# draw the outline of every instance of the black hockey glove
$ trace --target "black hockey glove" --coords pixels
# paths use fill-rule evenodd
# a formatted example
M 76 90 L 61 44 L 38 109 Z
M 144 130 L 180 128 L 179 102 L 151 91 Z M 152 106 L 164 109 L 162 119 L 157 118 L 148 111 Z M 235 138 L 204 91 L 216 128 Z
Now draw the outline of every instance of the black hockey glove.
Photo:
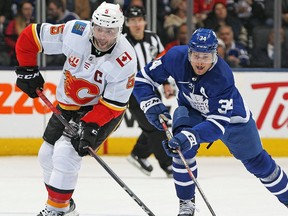
M 71 142 L 74 148 L 78 153 L 81 157 L 85 156 L 89 154 L 88 150 L 88 146 L 92 147 L 95 151 L 98 146 L 97 145 L 97 137 L 100 127 L 95 123 L 88 123 L 80 122 L 79 135 L 79 136 L 71 138 Z
M 34 66 L 36 67 L 16 67 L 16 69 L 15 71 L 17 75 L 17 79 L 16 84 L 19 88 L 31 98 L 35 98 L 38 97 L 36 90 L 38 88 L 42 90 L 43 88 L 44 82 L 45 82 L 39 70 L 38 66 Z
M 70 129 L 69 130 L 66 126 L 63 132 L 63 136 L 65 136 L 69 138 L 75 138 L 79 137 L 78 132 L 76 135 L 71 132 Z M 77 133 L 79 129 L 79 124 L 78 124 L 74 122 L 71 122 L 69 123 L 72 128 L 74 128 L 74 129 Z

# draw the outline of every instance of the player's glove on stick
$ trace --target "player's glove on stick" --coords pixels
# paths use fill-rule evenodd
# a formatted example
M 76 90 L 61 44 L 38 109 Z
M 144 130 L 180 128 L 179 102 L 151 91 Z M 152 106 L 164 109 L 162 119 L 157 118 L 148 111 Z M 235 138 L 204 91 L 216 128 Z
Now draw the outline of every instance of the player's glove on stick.
M 97 137 L 100 127 L 95 123 L 88 123 L 80 122 L 79 132 L 79 136 L 71 138 L 71 142 L 74 148 L 78 153 L 81 157 L 85 156 L 89 154 L 88 150 L 88 146 L 92 147 L 95 151 L 98 146 L 97 143 Z
M 69 130 L 66 126 L 63 132 L 63 136 L 65 136 L 71 139 L 72 138 L 77 138 L 78 136 L 78 134 L 75 136 L 75 134 L 72 134 L 70 130 Z M 79 124 L 78 124 L 74 122 L 73 122 L 68 123 L 72 126 L 73 129 L 74 127 L 75 131 L 79 132 L 77 131 L 79 131 Z
M 155 97 L 152 98 L 141 102 L 140 105 L 141 108 L 144 112 L 148 121 L 159 130 L 164 130 L 159 120 L 159 116 L 160 114 L 164 114 L 166 117 L 168 122 L 169 118 L 171 121 L 171 117 L 167 108 L 162 102 L 159 98 Z
M 17 79 L 16 84 L 19 88 L 31 98 L 35 98 L 38 97 L 36 90 L 38 88 L 42 90 L 43 88 L 44 82 L 45 82 L 39 70 L 38 66 L 34 66 L 36 67 L 16 67 L 16 69 L 15 71 L 17 75 Z
M 195 136 L 195 131 L 193 134 L 193 131 L 182 130 L 181 132 L 176 135 L 170 140 L 164 140 L 162 143 L 163 146 L 167 155 L 171 157 L 177 157 L 178 153 L 174 150 L 179 149 L 183 154 L 185 153 L 191 149 L 192 149 L 195 151 L 195 155 L 199 147 L 199 145 L 197 141 L 198 139 L 196 134 Z

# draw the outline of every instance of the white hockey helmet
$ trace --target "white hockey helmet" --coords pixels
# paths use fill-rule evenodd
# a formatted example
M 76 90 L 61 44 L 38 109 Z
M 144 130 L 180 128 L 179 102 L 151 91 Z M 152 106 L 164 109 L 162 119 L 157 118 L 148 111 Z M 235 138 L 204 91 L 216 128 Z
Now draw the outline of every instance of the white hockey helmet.
M 93 13 L 91 22 L 92 26 L 97 25 L 102 27 L 111 28 L 119 28 L 119 32 L 117 38 L 118 38 L 122 31 L 122 29 L 124 21 L 124 16 L 119 4 L 115 4 L 107 3 L 104 1 Z

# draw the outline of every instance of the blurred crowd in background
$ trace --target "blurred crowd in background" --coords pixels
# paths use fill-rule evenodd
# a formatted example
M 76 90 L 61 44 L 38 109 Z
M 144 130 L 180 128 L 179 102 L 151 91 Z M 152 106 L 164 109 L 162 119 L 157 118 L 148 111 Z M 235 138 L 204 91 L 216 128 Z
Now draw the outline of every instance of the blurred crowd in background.
M 216 33 L 219 41 L 218 52 L 219 56 L 225 59 L 230 66 L 234 68 L 273 68 L 274 46 L 273 16 L 274 0 L 194 0 L 192 22 L 194 28 L 203 27 L 213 29 Z M 0 66 L 14 66 L 18 65 L 14 50 L 17 39 L 22 30 L 31 23 L 35 23 L 36 0 L 6 0 L 1 2 L 0 7 Z M 157 32 L 163 45 L 167 51 L 172 47 L 176 45 L 186 44 L 190 38 L 187 35 L 187 5 L 189 0 L 157 0 Z M 93 12 L 103 1 L 99 0 L 46 0 L 46 13 L 47 17 L 46 22 L 54 24 L 60 24 L 75 19 L 90 20 Z M 288 68 L 288 0 L 282 0 L 282 28 L 280 32 L 281 46 L 281 68 Z M 146 6 L 145 0 L 117 0 L 113 1 L 105 0 L 107 2 L 120 4 L 124 12 L 129 6 L 133 5 Z M 49 56 L 47 60 L 47 66 L 62 66 L 65 59 L 61 54 L 60 56 Z

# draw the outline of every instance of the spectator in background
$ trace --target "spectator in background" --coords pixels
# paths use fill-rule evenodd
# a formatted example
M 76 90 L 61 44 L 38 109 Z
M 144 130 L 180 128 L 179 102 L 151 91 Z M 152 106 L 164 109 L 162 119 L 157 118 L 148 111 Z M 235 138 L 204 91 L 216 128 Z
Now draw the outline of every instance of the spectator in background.
M 274 31 L 275 30 L 271 29 L 268 36 L 268 43 L 266 47 L 261 47 L 254 49 L 252 49 L 251 66 L 254 67 L 260 67 L 260 68 L 264 67 L 271 68 L 273 67 L 274 55 Z M 282 27 L 280 31 L 281 37 L 281 67 L 284 68 L 288 68 L 288 50 L 287 43 L 285 43 L 285 32 L 283 28 Z
M 217 51 L 218 56 L 219 56 L 223 59 L 225 60 L 226 56 L 226 47 L 224 41 L 222 39 L 218 38 L 218 42 Z
M 22 0 L 18 6 L 18 12 L 15 18 L 13 19 L 9 22 L 5 32 L 5 42 L 9 49 L 8 53 L 10 60 L 10 65 L 17 65 L 16 55 L 15 52 L 15 48 L 16 42 L 20 34 L 24 29 L 27 26 L 31 23 L 35 22 L 33 15 L 33 6 L 31 2 L 27 0 Z
M 55 24 L 62 24 L 75 19 L 79 19 L 79 17 L 77 14 L 66 9 L 62 0 L 49 0 L 47 5 L 48 15 L 46 22 L 48 23 Z M 46 65 L 49 66 L 62 66 L 66 60 L 66 58 L 64 54 L 60 54 L 58 55 L 47 55 L 46 58 Z
M 165 48 L 166 52 L 171 48 L 174 46 L 179 45 L 184 45 L 188 43 L 188 36 L 187 38 L 188 30 L 187 25 L 185 22 L 183 23 L 175 29 L 176 36 L 176 40 L 169 42 L 171 43 L 166 44 Z
M 12 3 L 10 4 L 12 4 L 10 8 L 9 9 L 11 12 L 11 16 L 13 17 L 17 16 L 18 10 L 20 3 L 24 0 L 11 0 Z M 29 1 L 33 6 L 33 8 L 36 4 L 36 0 L 29 0 Z M 35 10 L 33 10 L 33 15 L 35 18 Z
M 1 1 L 0 8 L 0 33 L 3 33 L 3 27 L 7 21 L 8 22 L 10 20 L 12 15 L 11 12 L 12 1 L 10 0 L 6 0 L 2 2 Z
M 172 10 L 171 14 L 167 15 L 164 19 L 164 29 L 166 36 L 164 43 L 165 45 L 170 42 L 176 40 L 176 38 L 175 29 L 181 25 L 183 23 L 187 21 L 187 0 L 171 0 L 171 1 L 170 5 Z
M 226 50 L 226 54 L 224 59 L 229 65 L 229 66 L 234 68 L 237 67 L 248 67 L 250 62 L 248 54 L 247 49 L 243 44 L 235 41 L 234 38 L 234 34 L 231 26 L 225 25 L 224 25 L 219 28 L 218 33 L 218 37 L 224 42 Z
M 214 5 L 215 4 L 219 2 L 224 3 L 225 5 L 227 0 L 194 0 L 193 11 L 194 16 L 195 16 L 197 27 L 203 27 L 203 21 L 207 18 L 208 12 L 209 14 L 212 10 Z
M 144 7 L 145 5 L 143 1 L 144 0 L 130 0 L 129 6 L 137 6 Z
M 226 6 L 222 3 L 216 3 L 213 8 L 213 9 L 208 15 L 207 19 L 203 20 L 205 28 L 213 29 L 216 33 L 218 31 L 220 27 L 224 25 L 228 25 L 232 27 L 234 35 L 234 40 L 237 42 L 241 42 L 245 47 L 248 43 L 247 31 L 241 22 L 239 18 L 236 17 L 229 14 L 228 13 Z
M 60 24 L 65 23 L 71 20 L 78 19 L 79 19 L 79 17 L 76 13 L 69 11 L 65 8 L 63 3 L 62 0 L 49 0 L 48 3 L 47 7 L 48 11 L 48 16 L 46 21 L 47 23 L 56 24 Z
M 254 0 L 239 0 L 235 1 L 233 0 L 228 2 L 233 2 L 233 3 L 226 5 L 226 6 L 229 12 L 229 9 L 231 9 L 230 11 L 234 14 L 240 19 L 244 26 L 249 22 L 249 18 L 251 17 L 252 13 L 252 5 Z
M 135 144 L 128 159 L 129 162 L 139 168 L 145 175 L 150 175 L 153 169 L 152 165 L 149 162 L 148 157 L 152 154 L 154 154 L 160 166 L 168 177 L 172 177 L 172 160 L 166 154 L 162 146 L 162 142 L 166 137 L 165 132 L 157 130 L 154 126 L 149 123 L 144 113 L 137 102 L 133 94 L 132 94 L 129 100 L 129 111 L 131 112 L 132 116 L 137 122 L 142 131 Z M 142 69 L 147 64 L 156 58 L 164 52 L 164 49 L 159 37 L 153 32 L 145 30 L 146 25 L 145 16 L 146 13 L 144 7 L 136 6 L 132 6 L 127 9 L 125 15 L 127 31 L 125 35 L 127 39 L 133 47 L 136 53 L 137 59 L 137 70 Z M 173 96 L 173 89 L 167 81 L 163 84 L 164 92 L 167 96 L 167 98 Z M 161 97 L 159 91 L 156 89 L 155 91 L 159 97 Z
M 158 0 L 157 3 L 157 35 L 160 37 L 163 44 L 164 46 L 167 43 L 165 39 L 167 36 L 164 29 L 164 23 L 165 17 L 171 13 L 170 0 Z
M 261 25 L 272 27 L 274 22 L 273 20 L 274 18 L 274 8 L 275 0 L 253 0 L 251 6 L 251 17 L 249 18 L 248 27 L 249 32 L 252 32 L 254 27 Z M 287 27 L 288 25 L 288 0 L 282 0 L 282 25 Z
M 6 0 L 2 2 L 1 1 L 0 8 L 0 65 L 7 66 L 10 64 L 10 59 L 7 52 L 8 51 L 7 48 L 4 38 L 5 37 L 4 35 L 7 24 L 11 18 L 11 9 L 12 1 L 10 0 Z
M 74 12 L 79 16 L 81 20 L 90 20 L 91 18 L 91 13 L 89 0 L 62 0 L 65 8 L 69 11 L 73 11 Z

